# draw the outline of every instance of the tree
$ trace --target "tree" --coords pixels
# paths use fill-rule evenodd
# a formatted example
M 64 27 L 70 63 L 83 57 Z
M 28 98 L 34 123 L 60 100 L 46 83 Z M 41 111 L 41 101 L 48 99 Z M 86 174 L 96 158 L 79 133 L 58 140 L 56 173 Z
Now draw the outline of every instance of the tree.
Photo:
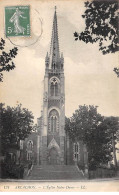
M 108 133 L 108 137 L 110 138 L 113 151 L 113 155 L 115 167 L 117 167 L 116 151 L 115 145 L 116 145 L 118 138 L 119 123 L 119 117 L 115 117 L 111 116 L 112 117 L 106 117 L 104 120 L 103 125 L 103 129 L 105 129 Z
M 16 57 L 18 49 L 15 47 L 8 52 L 10 53 L 5 52 L 4 49 L 5 43 L 5 39 L 4 41 L 1 37 L 0 46 L 0 50 L 2 51 L 0 57 L 0 82 L 3 81 L 3 73 L 4 71 L 8 71 L 9 73 L 9 71 L 14 69 L 15 67 L 15 65 L 13 61 L 11 60 Z
M 115 66 L 114 71 L 117 75 L 118 78 L 119 76 L 119 68 L 116 67 Z
M 83 16 L 82 14 L 82 16 L 85 20 L 85 22 L 86 26 L 84 31 L 80 33 L 76 32 L 75 31 L 74 36 L 76 41 L 78 40 L 86 42 L 84 43 L 89 43 L 89 42 L 93 44 L 93 43 L 98 42 L 99 44 L 99 50 L 102 51 L 103 54 L 114 53 L 118 51 L 119 50 L 118 25 L 119 27 L 118 20 L 118 1 L 116 0 L 104 0 L 106 1 L 100 0 L 94 0 L 90 2 L 85 2 L 85 5 L 86 9 Z M 114 71 L 117 75 L 118 78 L 119 76 L 119 68 L 115 67 L 114 70 Z
M 19 144 L 20 140 L 23 140 L 32 132 L 33 128 L 33 118 L 34 118 L 32 114 L 28 109 L 24 108 L 22 108 L 21 104 L 16 107 L 12 107 L 8 106 L 5 108 L 4 104 L 0 104 L 0 109 L 1 111 L 0 116 L 1 114 L 0 120 L 1 132 L 1 144 L 2 154 L 4 154 L 7 152 L 8 148 L 12 148 L 19 149 Z
M 89 42 L 92 43 L 99 42 L 99 50 L 101 50 L 103 54 L 110 53 L 114 53 L 119 50 L 118 43 L 118 1 L 113 1 L 115 0 L 109 1 L 111 0 L 105 1 L 95 0 L 91 2 L 85 2 L 85 5 L 86 9 L 84 15 L 81 16 L 84 18 L 85 18 L 86 28 L 85 26 L 85 31 L 80 33 L 74 32 L 75 40 L 81 40 L 87 43 Z M 109 41 L 109 43 L 106 47 L 107 41 Z
M 105 118 L 98 113 L 97 110 L 97 106 L 93 106 L 89 105 L 90 106 L 83 105 L 85 106 L 79 106 L 79 109 L 75 111 L 75 112 L 71 118 L 72 119 L 66 119 L 66 123 L 65 127 L 67 132 L 68 133 L 70 138 L 73 142 L 82 140 L 84 144 L 86 144 L 88 152 L 89 168 L 89 169 L 93 169 L 97 167 L 101 164 L 107 163 L 108 161 L 112 160 L 112 156 L 111 151 L 112 153 L 112 148 L 111 137 L 109 136 L 109 132 L 107 131 L 107 127 L 103 124 L 105 124 L 104 120 Z

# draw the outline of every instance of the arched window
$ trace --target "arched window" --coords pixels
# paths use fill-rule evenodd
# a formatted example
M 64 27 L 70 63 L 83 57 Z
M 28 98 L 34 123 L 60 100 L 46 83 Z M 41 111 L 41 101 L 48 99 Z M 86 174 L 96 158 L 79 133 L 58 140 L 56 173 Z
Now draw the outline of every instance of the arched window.
M 51 130 L 52 132 L 56 132 L 57 130 L 57 116 L 51 116 Z
M 32 159 L 32 155 L 33 145 L 33 141 L 31 140 L 30 139 L 27 143 L 27 160 L 31 160 Z
M 50 85 L 50 95 L 53 96 L 58 96 L 58 83 L 56 79 L 57 78 L 53 78 Z
M 49 131 L 53 133 L 58 132 L 59 124 L 59 116 L 58 112 L 54 109 L 50 112 L 49 117 Z
M 31 140 L 30 139 L 27 143 L 27 149 L 31 151 L 32 151 L 33 147 L 33 141 Z
M 78 161 L 80 158 L 80 149 L 78 141 L 77 143 L 74 143 L 74 161 Z

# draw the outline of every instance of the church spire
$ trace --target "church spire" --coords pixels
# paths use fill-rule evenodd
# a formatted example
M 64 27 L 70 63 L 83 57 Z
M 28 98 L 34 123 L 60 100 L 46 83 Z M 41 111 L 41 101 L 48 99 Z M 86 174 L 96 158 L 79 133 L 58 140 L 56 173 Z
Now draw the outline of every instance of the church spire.
M 50 57 L 49 55 L 50 59 L 50 62 L 51 68 L 55 68 L 54 69 L 59 66 L 58 65 L 58 64 L 60 56 L 59 47 L 58 33 L 57 18 L 56 7 L 55 5 L 55 10 L 53 22 L 53 26 L 52 33 L 51 42 L 50 53 Z

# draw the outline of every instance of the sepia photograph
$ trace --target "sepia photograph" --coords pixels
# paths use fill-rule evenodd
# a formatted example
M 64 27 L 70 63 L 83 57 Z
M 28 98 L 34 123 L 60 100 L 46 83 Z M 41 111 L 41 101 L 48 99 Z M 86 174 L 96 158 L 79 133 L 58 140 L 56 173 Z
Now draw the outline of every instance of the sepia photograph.
M 119 10 L 117 0 L 21 0 L 0 0 L 0 107 L 0 191 L 27 191 L 63 191 L 67 192 L 74 191 L 84 192 L 93 191 L 105 191 L 110 192 L 114 191 L 119 192 L 119 58 L 118 54 L 119 46 L 118 22 Z

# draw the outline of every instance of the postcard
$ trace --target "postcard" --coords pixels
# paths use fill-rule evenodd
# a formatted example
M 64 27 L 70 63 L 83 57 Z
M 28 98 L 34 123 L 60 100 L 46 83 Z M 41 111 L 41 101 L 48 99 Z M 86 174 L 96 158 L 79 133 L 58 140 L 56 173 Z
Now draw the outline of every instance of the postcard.
M 63 191 L 68 192 L 93 192 L 106 191 L 108 192 L 119 191 L 119 103 L 119 69 L 118 46 L 118 1 L 91 0 L 56 0 L 52 1 L 34 0 L 0 0 L 0 107 L 0 191 L 8 192 L 35 191 L 59 192 Z

